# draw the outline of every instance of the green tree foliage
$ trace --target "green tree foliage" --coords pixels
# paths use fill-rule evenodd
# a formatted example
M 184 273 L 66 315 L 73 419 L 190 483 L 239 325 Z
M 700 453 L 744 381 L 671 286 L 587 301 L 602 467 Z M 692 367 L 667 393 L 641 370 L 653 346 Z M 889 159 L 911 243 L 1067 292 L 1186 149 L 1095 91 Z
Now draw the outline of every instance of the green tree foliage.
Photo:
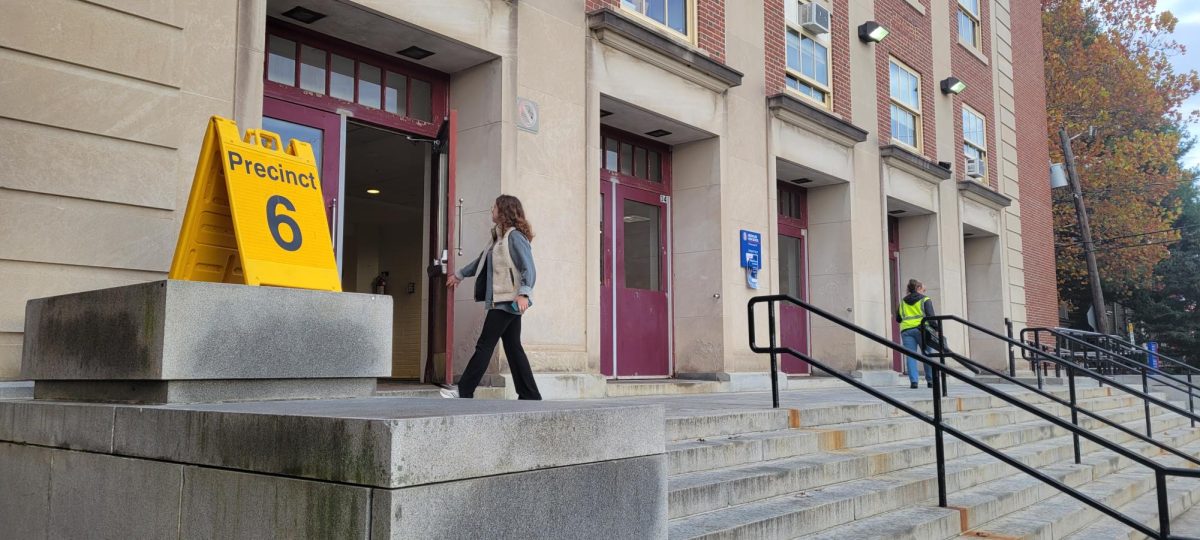
M 1194 184 L 1189 182 L 1182 185 L 1177 196 L 1182 202 L 1181 214 L 1175 223 L 1181 237 L 1178 242 L 1171 244 L 1169 257 L 1158 264 L 1155 273 L 1159 280 L 1156 287 L 1135 291 L 1131 304 L 1140 326 L 1139 331 L 1143 339 L 1159 340 L 1166 355 L 1186 357 L 1193 364 L 1200 365 L 1200 192 Z

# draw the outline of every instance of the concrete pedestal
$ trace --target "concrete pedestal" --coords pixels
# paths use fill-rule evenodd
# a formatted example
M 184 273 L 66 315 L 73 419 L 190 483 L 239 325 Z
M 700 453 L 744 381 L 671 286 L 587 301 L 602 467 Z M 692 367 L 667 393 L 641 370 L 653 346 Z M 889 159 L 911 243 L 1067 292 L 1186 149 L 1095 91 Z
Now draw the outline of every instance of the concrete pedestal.
M 0 501 L 0 529 L 16 538 L 637 538 L 666 538 L 667 494 L 663 412 L 660 406 L 615 407 L 575 402 L 532 402 L 389 398 L 146 406 L 21 400 L 0 400 L 0 484 L 6 487 Z
M 387 296 L 168 280 L 33 300 L 27 303 L 21 377 L 35 381 L 35 398 L 152 403 L 367 396 L 373 391 L 375 378 L 389 376 L 392 347 L 392 300 Z

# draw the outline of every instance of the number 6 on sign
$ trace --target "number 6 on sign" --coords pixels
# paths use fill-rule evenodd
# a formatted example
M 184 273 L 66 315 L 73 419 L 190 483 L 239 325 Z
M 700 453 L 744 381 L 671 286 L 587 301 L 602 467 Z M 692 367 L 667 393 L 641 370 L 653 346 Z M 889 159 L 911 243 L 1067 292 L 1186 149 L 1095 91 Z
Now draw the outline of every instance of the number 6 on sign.
M 178 279 L 292 287 L 341 291 L 319 180 L 311 147 L 302 141 L 292 140 L 288 148 L 283 149 L 277 134 L 259 130 L 247 130 L 244 140 L 240 138 L 236 123 L 214 116 L 208 126 L 170 273 L 170 279 Z
M 288 251 L 296 251 L 302 245 L 302 234 L 296 221 L 289 216 L 276 214 L 279 205 L 290 211 L 294 211 L 296 207 L 286 198 L 276 194 L 267 201 L 267 220 L 275 242 L 282 248 Z M 279 225 L 286 225 L 290 230 L 292 240 L 285 242 L 279 231 Z

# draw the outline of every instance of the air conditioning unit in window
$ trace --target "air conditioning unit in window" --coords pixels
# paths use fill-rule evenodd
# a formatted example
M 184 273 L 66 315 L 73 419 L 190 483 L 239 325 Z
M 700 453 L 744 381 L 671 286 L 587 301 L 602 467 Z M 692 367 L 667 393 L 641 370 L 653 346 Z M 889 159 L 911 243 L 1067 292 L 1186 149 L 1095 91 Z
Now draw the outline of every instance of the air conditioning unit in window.
M 800 13 L 800 23 L 803 28 L 808 31 L 817 34 L 829 33 L 831 16 L 829 10 L 818 3 L 813 2 L 801 6 Z
M 985 170 L 986 164 L 983 160 L 969 157 L 966 159 L 965 172 L 966 176 L 975 179 L 983 178 L 985 175 Z

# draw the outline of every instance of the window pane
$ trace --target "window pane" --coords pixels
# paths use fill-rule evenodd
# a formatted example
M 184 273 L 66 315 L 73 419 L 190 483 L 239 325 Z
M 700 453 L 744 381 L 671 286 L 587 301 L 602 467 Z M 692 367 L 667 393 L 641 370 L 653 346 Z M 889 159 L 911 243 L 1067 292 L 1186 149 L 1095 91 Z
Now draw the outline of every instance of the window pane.
M 354 97 L 354 60 L 334 54 L 332 56 L 330 80 L 330 87 L 329 96 L 347 101 L 353 101 Z
M 431 83 L 416 79 L 411 79 L 411 84 L 410 111 L 408 116 L 415 119 L 425 121 L 432 121 L 432 96 Z
M 385 111 L 403 116 L 407 115 L 406 104 L 406 92 L 407 80 L 405 76 L 387 70 L 384 101 Z
M 986 140 L 984 130 L 985 123 L 982 117 L 964 108 L 963 111 L 963 132 L 964 140 L 973 143 L 977 146 L 983 147 Z
M 687 11 L 687 0 L 667 0 L 668 6 L 668 26 L 681 33 L 686 35 L 688 30 Z
M 799 25 L 799 13 L 800 5 L 797 0 L 785 0 L 785 17 L 787 21 Z
M 787 64 L 788 68 L 800 72 L 801 70 L 800 49 L 801 39 L 797 32 L 789 31 L 787 35 Z
M 804 35 L 801 41 L 801 73 L 811 78 L 814 77 L 815 71 L 814 48 L 814 41 Z
M 267 131 L 279 134 L 282 147 L 286 149 L 293 139 L 308 142 L 312 146 L 318 172 L 322 168 L 323 130 L 315 128 L 264 116 L 262 120 L 262 128 Z
M 974 46 L 977 44 L 976 38 L 977 30 L 976 22 L 961 9 L 958 18 L 958 27 L 960 40 L 965 43 Z
M 659 291 L 660 287 L 661 267 L 661 244 L 659 207 L 630 200 L 623 200 L 623 252 L 624 284 L 625 288 Z
M 801 86 L 798 80 L 793 77 L 789 75 L 786 80 L 786 83 L 788 87 L 798 90 L 800 90 Z
M 900 83 L 899 78 L 900 68 L 895 63 L 891 63 L 890 66 L 889 76 L 890 86 L 890 96 L 895 99 L 899 97 L 900 93 Z
M 828 49 L 819 43 L 815 43 L 814 48 L 816 67 L 816 72 L 814 78 L 820 83 L 827 86 L 829 84 L 828 77 Z
M 634 154 L 634 176 L 641 178 L 647 178 L 646 157 L 646 150 L 641 147 L 635 147 Z
M 652 19 L 661 23 L 666 24 L 666 0 L 644 0 L 645 4 L 645 14 Z
M 381 72 L 379 68 L 367 64 L 359 63 L 358 102 L 365 106 L 377 109 L 381 107 Z
M 977 16 L 980 14 L 980 9 L 979 0 L 959 0 L 960 5 L 961 5 L 973 14 Z
M 802 256 L 800 239 L 788 236 L 779 236 L 779 245 L 780 293 L 796 297 L 801 297 L 802 289 L 802 281 L 801 264 Z
M 916 147 L 916 141 L 915 116 L 911 113 L 897 105 L 893 104 L 891 107 L 891 118 L 892 138 L 909 146 Z
M 618 150 L 619 142 L 613 139 L 609 138 L 605 140 L 605 150 L 604 167 L 608 170 L 615 172 L 618 171 Z
M 633 149 L 632 145 L 625 143 L 620 143 L 620 173 L 628 175 L 632 175 L 632 161 Z
M 296 49 L 296 42 L 272 35 L 269 37 L 268 54 L 268 80 L 295 87 Z
M 326 64 L 327 56 L 326 51 L 305 45 L 301 45 L 301 62 L 300 85 L 301 89 L 322 94 L 326 93 Z
M 643 14 L 645 10 L 645 0 L 622 0 L 622 5 L 625 7 Z
M 650 151 L 648 155 L 649 165 L 649 180 L 656 182 L 662 182 L 662 157 L 658 152 Z

